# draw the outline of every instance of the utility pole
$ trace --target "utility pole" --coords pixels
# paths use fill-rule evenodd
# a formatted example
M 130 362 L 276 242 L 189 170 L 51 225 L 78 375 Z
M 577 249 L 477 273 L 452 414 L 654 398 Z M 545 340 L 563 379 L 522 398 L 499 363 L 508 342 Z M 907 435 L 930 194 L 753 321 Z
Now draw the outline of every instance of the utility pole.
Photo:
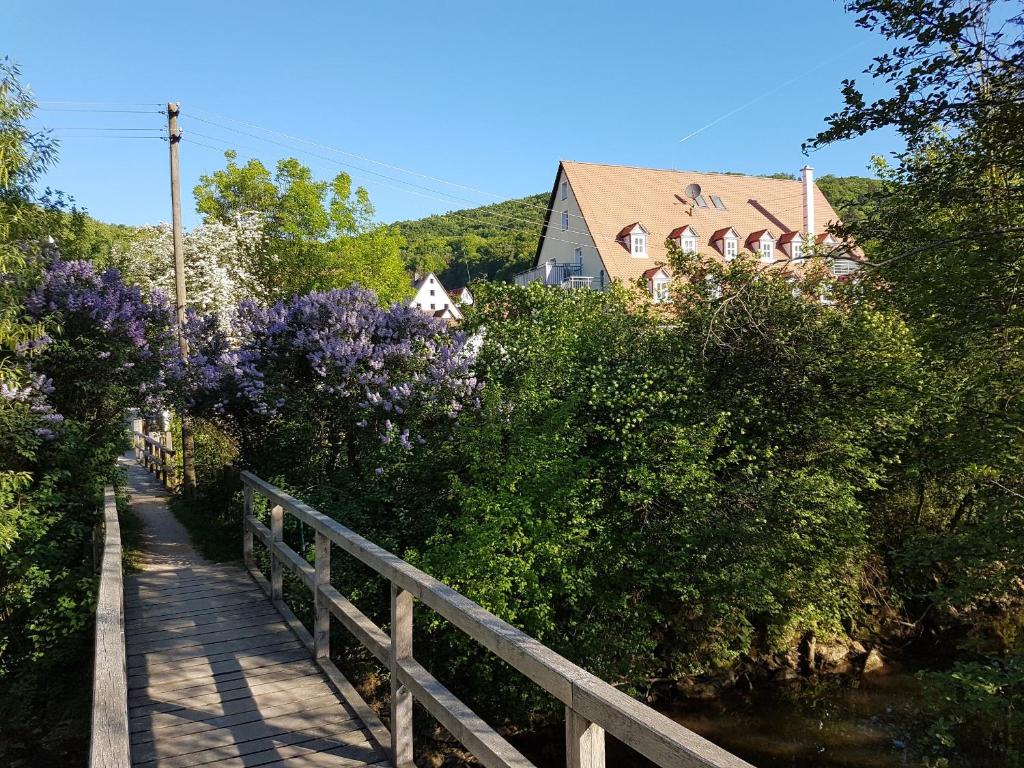
M 175 265 L 176 314 L 180 354 L 183 361 L 187 361 L 189 350 L 185 330 L 186 293 L 181 215 L 179 161 L 179 148 L 182 133 L 178 126 L 178 117 L 180 113 L 180 104 L 168 101 L 167 107 L 170 168 L 174 267 Z M 181 417 L 182 440 L 181 445 L 183 481 L 183 489 L 186 496 L 190 496 L 195 492 L 196 480 L 194 461 L 194 441 L 191 434 L 188 415 L 182 412 Z

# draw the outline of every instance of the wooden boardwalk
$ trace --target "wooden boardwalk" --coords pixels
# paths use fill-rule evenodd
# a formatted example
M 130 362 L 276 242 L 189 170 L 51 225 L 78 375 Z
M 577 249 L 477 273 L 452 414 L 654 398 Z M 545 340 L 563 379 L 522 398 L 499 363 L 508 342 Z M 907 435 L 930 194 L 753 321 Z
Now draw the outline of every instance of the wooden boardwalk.
M 132 765 L 147 768 L 197 766 L 220 768 L 279 766 L 286 768 L 342 766 L 387 766 L 386 756 L 362 720 L 312 660 L 307 649 L 242 566 L 208 563 L 191 548 L 186 533 L 167 508 L 166 491 L 141 467 L 126 459 L 133 509 L 145 522 L 142 571 L 125 577 L 124 595 L 129 719 Z

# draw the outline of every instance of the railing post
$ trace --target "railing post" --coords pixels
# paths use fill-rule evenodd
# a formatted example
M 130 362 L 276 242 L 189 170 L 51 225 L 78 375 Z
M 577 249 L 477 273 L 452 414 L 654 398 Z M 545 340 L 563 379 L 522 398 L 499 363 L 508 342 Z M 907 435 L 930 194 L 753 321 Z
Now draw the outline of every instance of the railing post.
M 605 733 L 604 729 L 588 721 L 569 707 L 566 707 L 566 740 L 567 768 L 605 768 Z
M 283 508 L 279 505 L 273 505 L 271 512 L 271 537 L 272 541 L 271 552 L 271 597 L 273 601 L 281 601 L 283 597 L 283 565 L 277 551 L 275 544 L 283 541 Z
M 173 449 L 173 437 L 171 431 L 166 430 L 162 432 L 161 443 L 163 447 L 162 454 L 162 458 L 164 462 L 164 484 L 166 488 L 171 489 L 175 486 L 175 471 L 173 463 L 173 454 L 169 452 Z
M 330 612 L 326 601 L 321 594 L 320 587 L 330 585 L 331 559 L 331 544 L 330 539 L 319 531 L 315 531 L 315 564 L 314 603 L 315 609 L 314 632 L 315 658 L 330 658 Z
M 251 569 L 255 569 L 255 561 L 253 555 L 253 542 L 254 534 L 249 524 L 253 515 L 253 488 L 247 484 L 243 488 L 243 559 L 246 566 Z
M 413 698 L 412 694 L 398 679 L 398 660 L 412 658 L 413 600 L 413 595 L 391 583 L 391 627 L 390 678 L 391 700 L 390 705 L 392 762 L 395 768 L 407 768 L 413 765 L 413 744 L 412 740 Z

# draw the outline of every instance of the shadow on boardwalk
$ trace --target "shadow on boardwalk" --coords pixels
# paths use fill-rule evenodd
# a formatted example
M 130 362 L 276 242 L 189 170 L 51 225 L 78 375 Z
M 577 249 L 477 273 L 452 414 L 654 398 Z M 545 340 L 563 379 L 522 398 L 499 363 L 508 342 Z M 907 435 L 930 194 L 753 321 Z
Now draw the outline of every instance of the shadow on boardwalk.
M 124 457 L 133 509 L 144 524 L 139 573 L 127 577 L 125 585 L 126 634 L 132 761 L 135 766 L 208 766 L 218 768 L 241 766 L 386 766 L 386 759 L 352 709 L 345 704 L 310 658 L 309 653 L 241 565 L 209 563 L 190 544 L 186 530 L 170 513 L 165 490 L 129 457 Z

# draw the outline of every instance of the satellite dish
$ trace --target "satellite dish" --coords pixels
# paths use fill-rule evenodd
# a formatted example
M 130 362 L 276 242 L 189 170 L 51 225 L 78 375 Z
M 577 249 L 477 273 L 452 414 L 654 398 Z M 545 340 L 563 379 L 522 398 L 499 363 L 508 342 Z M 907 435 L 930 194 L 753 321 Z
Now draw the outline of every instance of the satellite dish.
M 691 183 L 685 188 L 684 192 L 687 197 L 694 199 L 701 194 L 701 189 L 700 185 L 695 183 Z

